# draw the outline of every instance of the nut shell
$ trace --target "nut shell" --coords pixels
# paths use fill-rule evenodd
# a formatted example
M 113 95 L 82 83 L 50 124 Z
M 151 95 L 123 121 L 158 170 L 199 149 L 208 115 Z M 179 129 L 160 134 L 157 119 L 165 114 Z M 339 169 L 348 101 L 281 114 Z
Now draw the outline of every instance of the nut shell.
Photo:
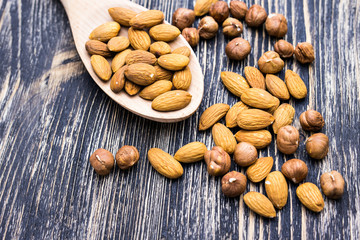
M 204 158 L 207 165 L 207 169 L 209 174 L 213 176 L 221 176 L 228 172 L 230 169 L 231 165 L 231 161 L 230 157 L 228 153 L 224 151 L 224 149 L 218 146 L 214 146 L 211 150 L 206 151 Z
M 230 59 L 235 60 L 241 60 L 245 59 L 248 55 L 250 53 L 251 49 L 250 43 L 246 40 L 242 38 L 238 37 L 230 41 L 226 46 L 225 50 L 226 54 Z
M 321 187 L 324 194 L 329 198 L 333 199 L 337 199 L 341 198 L 344 192 L 344 189 L 345 183 L 344 179 L 340 173 L 336 171 L 330 171 L 332 172 L 327 172 L 321 175 L 320 180 Z
M 221 181 L 222 187 L 222 191 L 226 197 L 235 197 L 239 196 L 246 190 L 246 186 L 247 180 L 245 175 L 241 173 L 236 171 L 232 171 L 223 176 Z
M 243 31 L 243 26 L 241 22 L 235 18 L 227 18 L 223 23 L 222 25 L 223 29 L 223 34 L 228 37 L 232 38 L 240 36 Z
M 307 131 L 315 132 L 320 131 L 325 124 L 324 120 L 321 114 L 321 113 L 318 112 L 314 110 L 307 110 L 301 114 L 299 118 L 300 122 L 301 125 L 304 130 Z
M 280 40 L 275 43 L 274 48 L 275 52 L 277 52 L 280 56 L 282 58 L 289 58 L 293 56 L 294 52 L 294 46 L 290 43 L 284 40 Z
M 299 144 L 299 134 L 298 130 L 295 127 L 288 125 L 287 126 L 281 127 L 278 132 L 277 137 L 277 147 L 279 151 L 285 154 L 291 154 L 295 153 L 298 148 Z
M 249 27 L 260 27 L 265 21 L 268 15 L 267 14 L 266 10 L 262 7 L 260 5 L 254 4 L 248 10 L 245 17 L 245 21 Z
M 196 28 L 184 28 L 182 31 L 182 35 L 189 44 L 192 47 L 196 47 L 198 44 L 200 39 L 199 32 Z
M 214 18 L 210 16 L 205 16 L 207 17 L 202 18 L 200 22 L 199 21 L 198 29 L 200 37 L 204 38 L 205 39 L 209 39 L 214 38 L 218 30 L 218 24 L 214 19 Z
M 329 140 L 327 136 L 325 134 L 321 133 L 316 133 L 309 137 L 306 142 L 306 149 L 310 157 L 318 160 L 322 159 L 327 155 L 329 146 Z
M 267 51 L 259 58 L 258 62 L 258 66 L 261 72 L 266 73 L 270 73 L 272 74 L 280 72 L 283 68 L 284 66 L 284 61 L 280 58 L 279 54 L 273 51 Z
M 306 177 L 308 173 L 308 168 L 305 162 L 299 159 L 291 159 L 287 161 L 282 165 L 281 171 L 284 175 L 287 178 L 296 184 L 297 184 L 304 180 Z
M 267 32 L 270 36 L 273 36 L 279 38 L 284 37 L 287 32 L 288 28 L 287 25 L 287 21 L 285 17 L 281 14 L 270 14 L 267 18 L 265 24 L 265 28 Z
M 233 17 L 236 18 L 240 20 L 244 19 L 248 10 L 247 6 L 245 2 L 236 0 L 232 0 L 230 3 L 230 12 Z
M 223 1 L 218 1 L 212 5 L 211 6 L 209 10 L 209 14 L 219 23 L 225 22 L 224 21 L 227 17 L 228 19 L 229 13 L 229 8 L 227 2 Z
M 133 146 L 130 146 L 126 145 L 122 147 L 121 147 L 116 154 L 115 157 L 117 165 L 119 168 L 124 170 L 129 168 L 131 167 L 138 162 L 139 158 L 139 153 L 137 149 Z
M 298 61 L 303 64 L 312 63 L 314 60 L 315 59 L 313 46 L 309 43 L 305 42 L 301 42 L 303 43 L 298 43 L 295 49 L 295 56 Z
M 93 154 L 90 156 L 89 161 L 91 165 L 94 169 L 96 173 L 103 176 L 109 174 L 113 168 L 114 164 L 114 158 L 111 152 L 108 151 L 104 149 L 100 148 L 100 149 L 95 150 Z
M 251 165 L 256 161 L 258 157 L 258 153 L 256 148 L 251 144 L 247 142 L 241 142 L 236 145 L 234 153 L 234 162 L 238 164 L 238 165 L 242 167 L 246 167 Z
M 193 10 L 184 8 L 178 8 L 174 13 L 172 19 L 172 24 L 174 25 L 181 30 L 182 30 L 185 28 L 189 27 L 194 23 L 195 19 L 195 13 Z

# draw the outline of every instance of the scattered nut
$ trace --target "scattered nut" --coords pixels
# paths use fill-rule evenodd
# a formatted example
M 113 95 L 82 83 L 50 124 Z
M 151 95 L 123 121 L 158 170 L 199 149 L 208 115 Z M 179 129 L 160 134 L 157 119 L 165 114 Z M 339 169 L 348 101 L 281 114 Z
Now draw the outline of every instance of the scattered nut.
M 244 19 L 246 14 L 248 10 L 247 6 L 245 2 L 236 0 L 232 0 L 230 3 L 230 12 L 233 17 L 238 19 L 240 20 Z
M 118 150 L 115 156 L 116 161 L 117 165 L 120 169 L 125 170 L 131 167 L 138 162 L 139 158 L 139 153 L 137 149 L 133 146 L 131 146 L 125 145 Z
M 288 28 L 287 25 L 287 21 L 285 17 L 281 14 L 270 14 L 267 18 L 265 24 L 265 28 L 267 32 L 270 36 L 278 37 L 279 38 L 284 37 L 287 32 Z
M 277 52 L 280 56 L 282 58 L 289 58 L 293 56 L 294 52 L 294 48 L 292 44 L 284 40 L 280 40 L 275 43 L 274 48 L 275 52 Z
M 241 142 L 236 145 L 234 153 L 234 160 L 239 166 L 244 167 L 250 166 L 252 164 L 256 161 L 258 157 L 258 153 L 256 148 L 251 144 L 246 142 Z
M 221 183 L 222 185 L 222 191 L 226 197 L 235 197 L 239 196 L 245 191 L 246 187 L 247 179 L 245 175 L 239 172 L 235 171 L 231 171 L 222 177 Z
M 255 4 L 251 6 L 247 12 L 245 17 L 245 21 L 249 27 L 260 27 L 265 21 L 267 17 L 267 14 L 264 8 L 259 5 Z
M 199 42 L 200 37 L 199 36 L 199 31 L 195 28 L 184 28 L 182 31 L 182 35 L 189 44 L 192 47 L 196 47 Z
M 316 159 L 322 159 L 327 155 L 329 146 L 329 140 L 327 136 L 325 134 L 321 133 L 316 133 L 309 137 L 306 142 L 306 149 L 310 157 Z
M 91 165 L 94 169 L 97 174 L 104 176 L 104 175 L 108 175 L 113 168 L 114 164 L 114 158 L 111 152 L 108 151 L 104 149 L 100 148 L 101 149 L 98 149 L 90 156 L 89 161 Z
M 218 146 L 216 146 L 206 152 L 204 156 L 205 161 L 207 164 L 207 169 L 209 174 L 213 176 L 221 176 L 228 172 L 231 166 L 231 161 L 230 157 L 228 153 L 224 151 L 224 149 Z
M 321 175 L 320 180 L 321 188 L 323 192 L 328 198 L 333 199 L 339 199 L 343 195 L 345 182 L 344 179 L 340 173 L 336 171 L 330 171 L 332 172 L 327 172 Z
M 211 5 L 209 12 L 210 16 L 212 16 L 218 23 L 222 23 L 227 17 L 228 19 L 229 13 L 229 8 L 227 2 L 223 1 L 217 1 L 215 4 Z
M 239 37 L 230 41 L 227 45 L 225 49 L 226 54 L 230 59 L 237 60 L 241 60 L 245 59 L 248 55 L 250 53 L 251 49 L 250 43 L 246 40 L 240 37 Z
M 314 55 L 314 51 L 313 47 L 310 43 L 304 42 L 300 43 L 298 43 L 295 49 L 295 56 L 298 61 L 303 64 L 310 63 L 312 63 L 313 62 L 315 58 Z
M 174 13 L 172 19 L 172 24 L 179 28 L 180 30 L 184 30 L 182 29 L 189 27 L 194 23 L 195 19 L 195 14 L 193 10 L 184 8 L 178 8 Z
M 232 38 L 240 36 L 240 35 L 243 31 L 243 26 L 241 22 L 235 18 L 227 18 L 223 23 L 222 25 L 223 29 L 223 34 L 227 36 Z
M 318 112 L 314 110 L 307 110 L 301 114 L 299 118 L 301 126 L 305 131 L 309 131 L 313 132 L 320 131 L 325 124 L 324 120 L 321 114 L 321 113 Z
M 284 65 L 284 61 L 280 58 L 279 54 L 273 51 L 267 51 L 262 55 L 258 61 L 258 66 L 261 72 L 266 73 L 271 73 L 271 74 L 280 72 L 283 69 Z
M 294 127 L 289 125 L 282 127 L 278 130 L 277 139 L 277 147 L 279 151 L 285 154 L 291 154 L 295 153 L 299 145 L 299 134 L 298 130 Z
M 308 169 L 306 163 L 303 161 L 299 159 L 292 159 L 287 161 L 282 165 L 281 170 L 284 176 L 296 184 L 297 184 L 304 180 L 306 177 L 308 173 Z
M 209 39 L 213 38 L 216 34 L 218 30 L 218 24 L 214 19 L 213 17 L 207 16 L 203 18 L 202 18 L 198 26 L 199 33 L 200 37 L 204 38 L 205 39 Z

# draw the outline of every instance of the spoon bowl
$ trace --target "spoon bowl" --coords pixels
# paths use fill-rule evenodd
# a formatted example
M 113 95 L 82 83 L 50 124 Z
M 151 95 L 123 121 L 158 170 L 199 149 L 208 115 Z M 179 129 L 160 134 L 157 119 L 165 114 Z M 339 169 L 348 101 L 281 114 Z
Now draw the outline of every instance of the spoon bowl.
M 138 96 L 130 96 L 123 91 L 116 93 L 112 92 L 110 88 L 110 81 L 105 82 L 98 78 L 91 66 L 90 57 L 85 48 L 85 44 L 89 39 L 89 35 L 93 29 L 102 24 L 113 20 L 108 13 L 108 9 L 114 7 L 121 7 L 130 9 L 136 12 L 149 10 L 139 5 L 126 0 L 109 0 L 105 1 L 93 0 L 61 0 L 69 19 L 76 48 L 87 70 L 93 79 L 104 92 L 116 102 L 126 109 L 140 116 L 154 121 L 163 122 L 177 122 L 185 119 L 191 116 L 198 108 L 202 100 L 204 88 L 203 77 L 202 71 L 199 63 L 192 49 L 185 39 L 181 35 L 169 44 L 172 50 L 182 46 L 187 46 L 191 51 L 189 67 L 192 75 L 192 83 L 187 91 L 192 95 L 192 99 L 189 105 L 182 109 L 176 111 L 166 112 L 162 112 L 156 111 L 151 108 L 151 101 L 145 100 Z M 119 36 L 127 36 L 127 28 L 121 25 Z

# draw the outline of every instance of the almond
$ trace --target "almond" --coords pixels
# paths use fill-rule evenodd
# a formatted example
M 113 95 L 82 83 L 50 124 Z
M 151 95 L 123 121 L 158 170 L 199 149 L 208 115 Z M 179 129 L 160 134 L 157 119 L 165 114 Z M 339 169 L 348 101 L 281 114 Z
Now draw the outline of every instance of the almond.
M 273 103 L 274 105 L 270 108 L 265 111 L 269 112 L 271 114 L 272 114 L 276 111 L 280 104 L 280 100 L 276 97 L 273 98 L 274 103 Z
M 157 171 L 164 176 L 171 179 L 175 179 L 181 177 L 183 174 L 183 168 L 179 162 L 174 159 L 174 157 L 169 154 L 158 148 L 151 148 L 148 152 L 148 158 L 150 163 L 154 168 Z
M 113 54 L 108 48 L 106 44 L 100 41 L 96 40 L 90 40 L 86 42 L 85 47 L 87 51 L 90 55 L 99 55 L 105 57 L 111 57 Z
M 274 162 L 272 157 L 261 157 L 263 158 L 258 158 L 258 160 L 247 169 L 246 174 L 250 181 L 254 182 L 255 183 L 259 182 L 266 178 L 270 172 L 273 166 L 273 162 Z
M 199 121 L 199 129 L 200 131 L 205 130 L 211 127 L 223 117 L 224 117 L 230 108 L 230 106 L 226 104 L 220 103 L 216 104 L 215 104 L 206 109 L 202 114 Z
M 160 95 L 154 99 L 152 103 L 152 107 L 154 110 L 161 111 L 173 111 L 181 109 L 186 107 L 190 102 L 192 97 L 190 93 L 187 92 L 182 90 L 174 90 L 172 91 L 166 92 Z
M 183 70 L 177 71 L 174 73 L 172 81 L 175 88 L 181 90 L 186 90 L 190 87 L 192 78 L 192 76 L 190 68 L 188 66 Z
M 112 38 L 117 36 L 119 32 L 121 27 L 120 26 L 117 22 L 108 22 L 99 26 L 93 30 L 90 34 L 89 39 L 94 40 L 98 40 L 103 42 L 107 42 L 108 41 Z
M 251 144 L 257 148 L 257 149 L 261 149 L 264 148 L 270 144 L 272 140 L 272 136 L 270 132 L 266 130 L 248 131 L 244 130 L 240 130 L 235 134 L 235 138 L 236 138 L 238 142 L 247 142 Z
M 118 93 L 122 90 L 125 84 L 125 77 L 124 72 L 127 67 L 126 65 L 122 67 L 117 71 L 115 73 L 111 79 L 110 82 L 110 88 L 113 92 Z
M 99 78 L 104 81 L 108 81 L 111 77 L 112 73 L 110 65 L 107 60 L 103 57 L 99 55 L 92 55 L 91 58 L 91 64 L 94 71 Z
M 190 57 L 191 51 L 189 47 L 185 46 L 177 48 L 171 52 L 174 54 L 181 54 L 185 56 Z
M 127 93 L 131 96 L 135 95 L 141 90 L 141 86 L 138 85 L 128 80 L 125 80 L 125 84 L 124 88 L 126 92 Z
M 128 54 L 127 55 L 125 60 L 128 65 L 136 63 L 144 63 L 152 65 L 156 63 L 157 59 L 156 59 L 155 55 L 147 51 L 141 50 L 135 50 L 133 51 L 132 51 Z
M 312 211 L 317 212 L 319 212 L 323 210 L 324 206 L 324 201 L 321 193 L 319 189 L 315 184 L 308 182 L 305 183 L 300 185 L 296 190 L 296 194 L 303 205 Z
M 290 96 L 289 92 L 286 86 L 285 82 L 278 77 L 272 74 L 267 74 L 265 80 L 267 90 L 273 95 L 278 98 L 282 100 L 289 100 Z
M 273 107 L 275 105 L 274 98 L 270 93 L 262 89 L 258 88 L 250 88 L 245 90 L 241 96 L 241 101 L 250 106 L 255 108 L 266 109 Z
M 257 68 L 248 66 L 244 68 L 245 77 L 247 81 L 251 87 L 256 88 L 265 89 L 265 79 L 263 75 Z
M 156 75 L 155 68 L 152 66 L 148 64 L 142 63 L 137 63 L 129 65 L 125 71 L 125 75 L 127 79 L 137 84 L 142 86 L 146 86 L 152 84 L 156 79 Z
M 112 61 L 111 66 L 112 71 L 115 72 L 123 66 L 126 62 L 126 58 L 128 54 L 132 52 L 132 50 L 128 49 L 127 49 L 123 51 L 115 55 L 115 56 Z
M 157 41 L 159 42 L 155 42 L 150 45 L 150 52 L 154 54 L 157 57 L 161 57 L 159 56 L 167 54 L 171 53 L 171 49 L 170 45 L 165 42 L 161 41 Z
M 133 29 L 131 26 L 128 31 L 128 36 L 131 46 L 136 50 L 148 50 L 151 44 L 151 40 L 150 37 L 146 31 Z
M 244 195 L 244 201 L 247 206 L 253 211 L 258 214 L 264 217 L 271 218 L 277 217 L 276 216 L 276 212 L 273 205 L 269 199 L 267 197 L 260 193 L 256 192 L 249 192 Z
M 265 187 L 266 193 L 269 199 L 277 209 L 281 209 L 286 205 L 288 197 L 288 187 L 287 182 L 283 174 L 279 171 L 276 171 L 269 173 L 265 181 Z
M 226 126 L 230 128 L 237 127 L 237 117 L 241 111 L 242 112 L 244 110 L 249 109 L 249 107 L 240 101 L 239 102 L 233 105 L 227 113 L 225 118 L 226 124 Z
M 176 27 L 172 25 L 168 24 L 161 24 L 153 27 L 149 30 L 149 33 L 152 39 L 153 39 L 156 41 L 160 41 L 169 42 L 175 40 L 180 34 L 181 33 L 179 29 Z
M 216 146 L 219 146 L 223 148 L 227 153 L 232 154 L 234 151 L 237 143 L 235 138 L 233 134 L 227 127 L 220 123 L 217 123 L 213 126 L 212 131 L 212 135 Z
M 134 29 L 140 29 L 149 28 L 159 24 L 163 22 L 164 18 L 164 15 L 162 11 L 158 10 L 148 10 L 139 13 L 132 18 L 129 23 Z
M 191 163 L 203 160 L 204 159 L 204 155 L 207 150 L 207 148 L 204 143 L 198 142 L 193 142 L 188 144 L 187 144 L 179 149 L 175 154 L 174 157 L 177 161 L 185 163 Z
M 130 27 L 130 21 L 137 13 L 127 8 L 115 7 L 113 8 L 108 9 L 108 11 L 113 20 L 117 22 L 121 25 L 126 27 Z
M 148 100 L 152 100 L 156 98 L 158 96 L 166 92 L 171 91 L 172 87 L 172 83 L 169 81 L 163 80 L 159 80 L 161 81 L 157 81 L 150 85 L 146 87 L 140 92 L 139 96 L 143 98 Z
M 293 119 L 295 115 L 295 109 L 290 105 L 286 103 L 284 103 L 280 105 L 274 113 L 274 115 L 273 115 L 275 119 L 273 124 L 272 127 L 275 134 L 277 134 L 279 129 L 284 126 L 289 125 L 293 122 Z
M 175 71 L 181 70 L 185 68 L 189 63 L 189 58 L 183 55 L 179 54 L 165 54 L 167 55 L 163 55 L 158 58 L 158 64 L 162 67 L 168 70 Z
M 265 128 L 273 123 L 274 119 L 273 115 L 269 113 L 262 110 L 256 109 L 248 109 L 243 111 L 238 115 L 237 119 L 237 123 L 240 128 L 247 130 L 259 130 Z
M 107 44 L 108 49 L 111 51 L 116 52 L 120 52 L 124 50 L 129 47 L 130 43 L 129 39 L 127 37 L 121 36 L 117 36 L 119 37 L 115 37 L 111 38 Z
M 242 93 L 246 90 L 250 88 L 250 87 L 246 80 L 240 75 L 236 73 L 230 72 L 221 72 L 221 78 L 223 82 L 223 83 L 228 90 L 236 96 L 241 97 Z
M 156 75 L 156 79 L 157 81 L 162 80 L 166 80 L 171 81 L 173 77 L 173 72 L 165 69 L 157 65 L 155 65 Z
M 218 1 L 219 0 L 197 0 L 194 7 L 194 11 L 196 16 L 201 16 L 207 14 L 209 12 L 211 5 Z
M 307 89 L 305 84 L 298 74 L 290 70 L 286 70 L 285 75 L 285 82 L 288 89 L 291 95 L 292 96 L 297 99 L 301 99 L 306 97 L 307 95 Z

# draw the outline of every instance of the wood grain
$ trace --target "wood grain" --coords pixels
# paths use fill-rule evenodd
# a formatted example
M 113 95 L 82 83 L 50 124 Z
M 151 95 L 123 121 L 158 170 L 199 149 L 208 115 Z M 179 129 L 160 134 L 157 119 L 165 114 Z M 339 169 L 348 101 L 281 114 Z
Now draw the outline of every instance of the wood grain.
M 285 160 L 295 157 L 304 160 L 310 169 L 306 180 L 318 185 L 321 174 L 326 171 L 338 170 L 347 182 L 344 197 L 336 202 L 325 198 L 325 210 L 317 215 L 305 209 L 295 195 L 296 185 L 289 183 L 289 199 L 287 205 L 277 213 L 277 218 L 270 220 L 257 216 L 244 205 L 242 197 L 234 199 L 224 197 L 220 189 L 220 179 L 208 176 L 204 162 L 184 165 L 184 176 L 177 180 L 168 180 L 153 170 L 146 158 L 147 149 L 158 146 L 171 154 L 190 141 L 202 141 L 210 148 L 214 145 L 210 131 L 198 132 L 197 127 L 200 114 L 212 104 L 222 102 L 232 105 L 239 99 L 227 91 L 220 80 L 220 72 L 227 70 L 242 74 L 245 66 L 254 66 L 263 52 L 272 49 L 276 39 L 267 36 L 264 29 L 252 29 L 244 25 L 243 37 L 251 43 L 252 51 L 248 58 L 242 62 L 228 61 L 224 51 L 227 40 L 220 32 L 215 39 L 201 41 L 194 51 L 199 59 L 205 76 L 204 97 L 199 109 L 187 120 L 173 124 L 156 123 L 137 116 L 126 110 L 109 98 L 94 82 L 86 70 L 77 53 L 65 11 L 59 1 L 0 0 L 0 52 L 2 57 L 0 71 L 0 239 L 107 239 L 111 238 L 132 239 L 358 239 L 360 226 L 359 172 L 360 168 L 360 52 L 359 32 L 360 26 L 360 2 L 355 0 L 303 1 L 277 0 L 246 1 L 248 5 L 259 3 L 269 12 L 283 13 L 287 18 L 289 30 L 284 39 L 294 44 L 307 40 L 315 46 L 316 61 L 310 66 L 300 64 L 294 60 L 287 60 L 285 69 L 292 69 L 301 75 L 309 90 L 309 97 L 301 101 L 289 100 L 296 110 L 294 126 L 300 127 L 298 117 L 304 110 L 312 108 L 322 113 L 326 123 L 323 131 L 331 139 L 328 157 L 321 161 L 310 160 L 304 149 L 304 140 L 309 136 L 308 132 L 300 131 L 302 143 L 294 156 L 284 156 L 275 149 L 275 142 L 260 152 L 260 156 L 273 156 L 275 161 L 273 170 L 279 170 Z M 103 147 L 114 153 L 125 144 L 137 146 L 141 156 L 139 163 L 127 171 L 116 169 L 107 177 L 98 177 L 91 168 L 88 158 L 95 149 Z M 174 10 L 180 7 L 193 8 L 194 1 L 136 0 L 135 2 L 147 8 L 163 10 L 169 22 Z M 257 184 L 248 183 L 247 189 L 265 193 L 263 183 Z M 246 171 L 233 164 L 231 169 Z M 282 70 L 280 77 L 285 78 Z

